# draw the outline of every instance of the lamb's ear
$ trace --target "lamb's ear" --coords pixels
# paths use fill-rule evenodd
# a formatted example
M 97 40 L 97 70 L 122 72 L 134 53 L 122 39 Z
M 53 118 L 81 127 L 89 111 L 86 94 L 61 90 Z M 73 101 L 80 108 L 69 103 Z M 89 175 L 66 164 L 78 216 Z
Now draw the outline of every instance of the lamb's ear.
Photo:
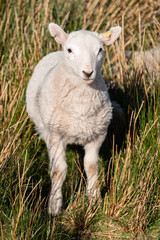
M 102 40 L 105 45 L 109 45 L 113 43 L 119 36 L 121 32 L 121 27 L 119 26 L 115 27 L 110 28 L 110 30 L 104 33 L 99 34 L 99 38 Z
M 49 31 L 52 37 L 54 37 L 57 42 L 63 45 L 67 39 L 68 38 L 68 34 L 64 32 L 64 31 L 61 27 L 56 24 L 52 23 L 50 23 L 49 26 Z

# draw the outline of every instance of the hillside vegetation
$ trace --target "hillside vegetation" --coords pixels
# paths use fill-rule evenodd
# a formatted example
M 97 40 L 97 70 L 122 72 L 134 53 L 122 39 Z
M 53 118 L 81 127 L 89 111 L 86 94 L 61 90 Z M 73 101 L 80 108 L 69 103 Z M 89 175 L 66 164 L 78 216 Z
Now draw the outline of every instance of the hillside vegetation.
M 55 0 L 38 1 L 32 0 L 0 0 L 0 92 L 0 224 L 0 239 L 4 240 L 17 239 L 25 240 L 32 239 L 36 240 L 98 239 L 160 239 L 159 195 L 160 191 L 160 94 L 160 80 L 156 80 L 153 74 L 149 74 L 145 68 L 140 71 L 134 66 L 134 62 L 127 62 L 125 56 L 125 50 L 147 50 L 160 44 L 160 10 L 159 1 L 145 0 L 140 1 L 134 0 L 115 1 L 111 0 L 79 0 L 75 1 Z M 33 124 L 26 112 L 25 96 L 26 88 L 35 66 L 44 55 L 61 48 L 50 36 L 47 25 L 51 22 L 55 22 L 64 28 L 66 32 L 82 29 L 101 32 L 108 30 L 111 26 L 120 25 L 123 29 L 120 39 L 114 44 L 107 48 L 102 71 L 105 80 L 112 100 L 116 100 L 122 106 L 125 116 L 125 131 L 119 136 L 110 135 L 104 143 L 99 156 L 99 179 L 101 186 L 102 202 L 88 202 L 85 196 L 86 180 L 83 167 L 83 150 L 78 147 L 68 147 L 67 154 L 68 171 L 66 180 L 63 186 L 64 206 L 62 215 L 55 218 L 47 214 L 47 204 L 50 188 L 50 180 L 48 170 L 49 161 L 46 147 L 37 134 Z M 119 69 L 114 73 L 113 68 Z

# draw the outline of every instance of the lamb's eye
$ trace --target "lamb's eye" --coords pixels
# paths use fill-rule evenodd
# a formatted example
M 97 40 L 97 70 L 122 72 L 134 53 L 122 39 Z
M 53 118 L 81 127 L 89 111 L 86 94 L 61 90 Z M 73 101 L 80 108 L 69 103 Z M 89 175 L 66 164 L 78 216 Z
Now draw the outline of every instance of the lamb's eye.
M 103 49 L 101 47 L 99 50 L 99 53 L 103 51 Z
M 68 53 L 72 53 L 72 50 L 69 48 L 67 49 Z

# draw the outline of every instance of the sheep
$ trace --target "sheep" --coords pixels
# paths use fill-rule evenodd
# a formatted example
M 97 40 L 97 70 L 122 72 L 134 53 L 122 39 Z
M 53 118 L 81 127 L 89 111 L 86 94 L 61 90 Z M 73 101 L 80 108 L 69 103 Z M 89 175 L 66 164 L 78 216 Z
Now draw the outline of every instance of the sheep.
M 59 51 L 51 53 L 42 58 L 35 68 L 27 88 L 26 94 L 27 112 L 34 123 L 39 134 L 46 144 L 50 161 L 49 168 L 51 183 L 51 189 L 48 204 L 48 213 L 56 215 L 61 213 L 62 203 L 62 185 L 65 180 L 67 171 L 67 166 L 65 152 L 67 144 L 79 144 L 83 146 L 85 151 L 84 162 L 84 167 L 87 178 L 87 188 L 86 193 L 90 198 L 97 199 L 100 195 L 98 180 L 98 156 L 99 150 L 105 138 L 112 116 L 112 107 L 108 92 L 100 71 L 102 65 L 104 52 L 104 45 L 110 45 L 118 38 L 121 32 L 121 27 L 112 27 L 109 32 L 101 34 L 84 30 L 77 31 L 67 34 L 61 27 L 54 23 L 49 23 L 49 31 L 52 37 L 63 47 L 63 51 Z
M 153 48 L 152 48 L 146 51 L 133 51 L 135 52 L 130 51 L 126 51 L 125 55 L 128 60 L 133 59 L 135 66 L 135 68 L 139 70 L 140 71 L 142 71 L 144 65 L 145 67 L 145 68 L 150 75 L 154 77 L 156 81 L 159 81 L 160 71 L 160 46 L 158 46 Z

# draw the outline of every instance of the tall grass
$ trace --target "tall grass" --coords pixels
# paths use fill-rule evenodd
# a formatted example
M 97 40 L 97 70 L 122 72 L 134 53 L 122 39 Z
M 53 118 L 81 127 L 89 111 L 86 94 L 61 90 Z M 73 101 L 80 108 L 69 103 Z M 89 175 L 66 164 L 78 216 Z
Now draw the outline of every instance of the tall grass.
M 128 66 L 125 57 L 125 49 L 148 49 L 157 45 L 160 41 L 160 13 L 158 1 L 139 1 L 135 0 L 113 1 L 104 0 L 100 1 L 92 0 L 65 1 L 61 0 L 49 1 L 29 1 L 17 0 L 6 1 L 0 0 L 0 34 L 0 50 L 1 54 L 0 63 L 0 153 L 0 239 L 7 239 L 136 239 L 160 239 L 159 210 L 160 128 L 160 83 L 155 81 L 154 77 L 137 72 L 133 62 Z M 102 202 L 88 202 L 85 196 L 85 189 L 86 181 L 84 173 L 82 160 L 83 150 L 69 148 L 67 152 L 68 173 L 63 187 L 64 203 L 63 214 L 55 219 L 47 214 L 47 204 L 50 187 L 50 181 L 48 173 L 48 157 L 45 145 L 39 138 L 26 112 L 25 101 L 25 95 L 26 87 L 35 66 L 44 55 L 61 48 L 50 37 L 48 30 L 48 23 L 53 21 L 58 23 L 68 32 L 82 28 L 99 32 L 104 31 L 116 24 L 122 25 L 123 29 L 121 39 L 107 49 L 102 71 L 112 99 L 118 101 L 125 112 L 126 124 L 125 138 L 121 147 L 117 147 L 115 137 L 106 141 L 101 151 L 99 162 L 99 177 L 103 198 Z M 114 75 L 112 70 L 115 65 L 120 69 Z

